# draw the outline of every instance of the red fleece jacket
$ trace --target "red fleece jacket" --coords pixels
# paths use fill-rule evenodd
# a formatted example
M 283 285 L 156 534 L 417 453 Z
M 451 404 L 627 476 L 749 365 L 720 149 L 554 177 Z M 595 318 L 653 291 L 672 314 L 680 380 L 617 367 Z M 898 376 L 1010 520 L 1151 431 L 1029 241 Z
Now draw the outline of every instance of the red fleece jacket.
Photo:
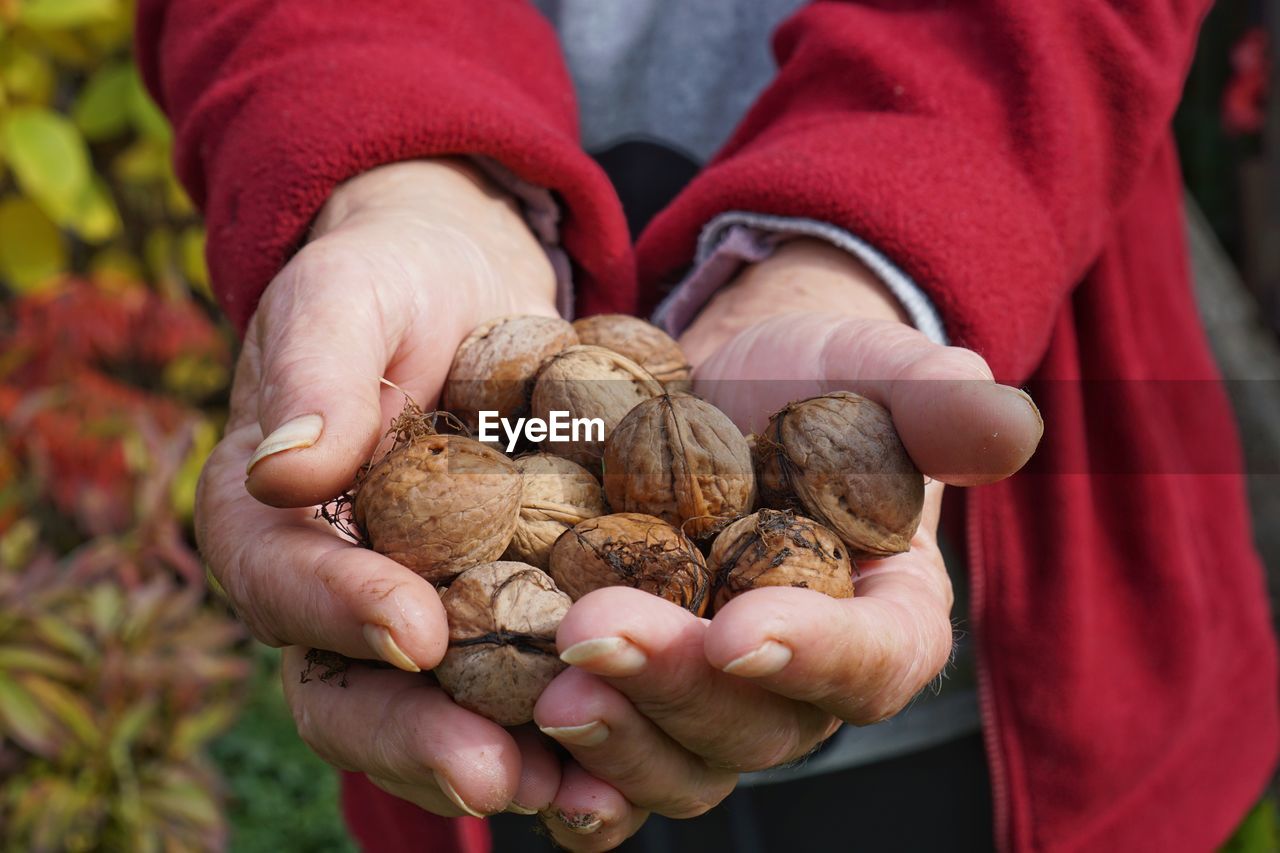
M 848 228 L 892 257 L 932 296 L 954 341 L 982 353 L 1003 381 L 1029 385 L 1046 418 L 1046 437 L 1030 471 L 964 494 L 984 714 L 996 807 L 997 837 L 1007 850 L 1205 850 L 1222 841 L 1261 792 L 1278 752 L 1276 657 L 1259 560 L 1252 550 L 1234 426 L 1188 288 L 1178 168 L 1168 129 L 1205 5 L 1201 0 L 1017 0 L 817 2 L 792 17 L 775 36 L 780 73 L 718 157 L 643 234 L 633 257 L 618 203 L 604 175 L 579 148 L 571 86 L 550 27 L 532 8 L 513 0 L 388 0 L 356 9 L 346 1 L 142 0 L 138 44 L 145 76 L 176 125 L 178 171 L 208 218 L 214 285 L 229 315 L 243 328 L 264 286 L 302 240 L 307 226 L 335 183 L 381 162 L 442 154 L 485 154 L 557 194 L 564 208 L 563 241 L 574 262 L 579 304 L 589 311 L 649 308 L 690 260 L 698 231 L 713 215 L 734 209 L 817 218 Z M 349 820 L 369 850 L 411 849 L 431 830 L 444 849 L 482 849 L 475 825 L 433 819 L 352 780 L 345 795 Z

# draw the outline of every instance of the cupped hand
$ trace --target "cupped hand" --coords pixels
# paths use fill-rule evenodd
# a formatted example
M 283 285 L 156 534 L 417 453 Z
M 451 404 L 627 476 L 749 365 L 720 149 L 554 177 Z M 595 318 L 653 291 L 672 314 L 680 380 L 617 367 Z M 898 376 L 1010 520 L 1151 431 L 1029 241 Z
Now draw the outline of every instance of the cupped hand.
M 205 467 L 198 494 L 197 533 L 203 556 L 232 603 L 260 641 L 287 648 L 283 668 L 286 692 L 303 739 L 338 767 L 365 772 L 382 788 L 443 815 L 542 810 L 550 805 L 560 785 L 560 762 L 536 732 L 511 732 L 457 707 L 417 672 L 434 667 L 448 647 L 445 614 L 433 587 L 408 569 L 371 551 L 356 547 L 315 516 L 314 507 L 347 488 L 404 402 L 402 393 L 379 384 L 384 376 L 425 406 L 437 398 L 459 341 L 477 324 L 506 313 L 555 315 L 553 270 L 511 201 L 463 163 L 422 161 L 391 165 L 361 175 L 336 190 L 313 227 L 312 237 L 267 288 L 247 331 L 234 382 L 228 431 Z M 343 690 L 334 679 L 299 679 L 310 647 L 396 667 L 350 666 Z
M 905 554 L 859 564 L 855 598 L 839 601 L 805 589 L 763 588 L 735 598 L 708 622 L 653 596 L 622 587 L 599 590 L 575 603 L 556 637 L 564 658 L 575 664 L 545 691 L 534 712 L 539 727 L 567 747 L 582 768 L 615 788 L 607 835 L 576 839 L 561 831 L 555 837 L 575 849 L 608 849 L 649 810 L 676 817 L 697 815 L 729 793 L 735 772 L 767 768 L 799 759 L 846 722 L 865 726 L 896 714 L 944 668 L 952 649 L 952 588 L 937 541 L 943 483 L 974 485 L 1007 477 L 1027 462 L 1043 431 L 1038 411 L 1022 391 L 996 384 L 984 360 L 971 351 L 936 345 L 905 323 L 897 303 L 865 268 L 841 252 L 811 241 L 796 241 L 747 271 L 713 300 L 681 340 L 696 367 L 694 389 L 729 413 L 744 429 L 759 429 L 770 414 L 790 400 L 834 390 L 852 390 L 888 407 L 906 448 L 929 481 L 921 524 Z

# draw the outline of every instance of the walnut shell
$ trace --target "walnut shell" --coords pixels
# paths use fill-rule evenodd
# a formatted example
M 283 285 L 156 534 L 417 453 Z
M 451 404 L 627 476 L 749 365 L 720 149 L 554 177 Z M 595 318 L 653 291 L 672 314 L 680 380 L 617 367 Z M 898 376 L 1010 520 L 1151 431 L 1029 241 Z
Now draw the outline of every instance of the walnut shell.
M 585 468 L 569 460 L 548 453 L 536 453 L 516 459 L 515 464 L 523 480 L 521 504 L 515 531 L 504 557 L 528 563 L 544 570 L 548 569 L 551 550 L 557 538 L 568 529 L 582 521 L 606 513 L 601 486 Z
M 468 567 L 496 559 L 503 553 L 513 534 L 520 506 L 521 479 L 512 460 L 473 439 L 455 435 L 425 435 L 385 455 L 368 472 L 356 488 L 352 515 L 373 549 L 410 568 L 434 584 L 444 583 Z
M 533 381 L 540 366 L 547 358 L 579 341 L 571 324 L 560 318 L 526 315 L 517 315 L 494 319 L 474 329 L 457 348 L 444 390 L 442 405 L 462 420 L 473 432 L 477 430 L 479 411 L 496 411 L 500 417 L 519 417 L 527 412 Z
M 604 314 L 574 320 L 573 326 L 581 344 L 604 347 L 626 356 L 644 368 L 664 385 L 668 391 L 691 391 L 691 367 L 678 343 L 658 327 L 638 318 L 621 314 Z
M 906 551 L 919 524 L 924 499 L 924 481 L 901 442 L 887 410 L 864 397 L 848 392 L 836 392 L 790 404 L 772 416 L 766 429 L 757 438 L 757 483 L 762 507 L 799 510 L 833 530 L 849 548 L 851 559 L 880 558 Z
M 604 461 L 604 486 L 610 505 L 615 511 L 644 513 L 664 519 L 696 540 L 711 535 L 753 507 L 755 496 L 755 479 L 750 450 L 744 436 L 728 416 L 704 400 L 685 394 L 665 394 L 640 403 L 619 423 L 607 440 Z
M 478 565 L 457 576 L 441 597 L 449 622 L 449 648 L 434 673 L 441 686 L 457 704 L 507 727 L 532 721 L 534 705 L 548 683 L 566 667 L 556 652 L 555 633 L 572 602 L 542 570 L 519 562 L 501 561 Z
M 707 562 L 713 578 L 714 606 L 717 610 L 734 597 L 752 589 L 769 586 L 785 586 L 807 588 L 835 598 L 848 598 L 854 595 L 853 568 L 844 544 L 834 532 L 816 522 L 788 511 L 764 509 L 736 521 L 721 532 L 712 545 Z
M 600 418 L 604 425 L 604 438 L 599 440 L 580 434 L 578 441 L 543 441 L 540 449 L 576 462 L 593 472 L 597 472 L 604 449 L 604 441 L 626 414 L 639 403 L 663 392 L 661 384 L 639 365 L 622 355 L 600 347 L 578 345 L 569 347 L 548 359 L 539 372 L 532 393 L 532 416 L 549 421 L 552 411 L 568 412 L 570 418 Z
M 664 598 L 700 615 L 706 609 L 709 577 L 702 554 L 678 529 L 656 517 L 635 513 L 615 513 L 584 521 L 562 534 L 553 547 L 550 564 L 553 580 L 575 601 L 593 590 L 609 586 L 630 586 Z

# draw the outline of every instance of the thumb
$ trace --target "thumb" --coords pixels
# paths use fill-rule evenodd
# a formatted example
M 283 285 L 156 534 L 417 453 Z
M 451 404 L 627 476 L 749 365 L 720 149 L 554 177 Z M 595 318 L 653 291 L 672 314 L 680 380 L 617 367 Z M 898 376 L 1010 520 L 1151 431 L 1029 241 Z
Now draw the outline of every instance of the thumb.
M 277 507 L 308 506 L 325 502 L 349 487 L 362 463 L 367 462 L 382 431 L 379 379 L 389 361 L 390 344 L 374 300 L 335 264 L 315 265 L 304 249 L 268 288 L 249 329 L 260 351 L 260 382 L 256 392 L 258 421 L 264 437 L 246 463 L 246 489 L 261 502 Z
M 864 395 L 888 409 L 906 449 L 922 473 L 951 485 L 975 485 L 999 480 L 1019 470 L 1033 454 L 1044 428 L 1035 404 L 1021 390 L 995 383 L 987 363 L 973 351 L 935 344 L 914 328 L 897 322 L 805 313 L 778 315 L 743 331 L 721 348 L 696 371 L 698 390 L 712 399 L 738 423 L 758 430 L 761 418 L 796 399 L 843 389 Z

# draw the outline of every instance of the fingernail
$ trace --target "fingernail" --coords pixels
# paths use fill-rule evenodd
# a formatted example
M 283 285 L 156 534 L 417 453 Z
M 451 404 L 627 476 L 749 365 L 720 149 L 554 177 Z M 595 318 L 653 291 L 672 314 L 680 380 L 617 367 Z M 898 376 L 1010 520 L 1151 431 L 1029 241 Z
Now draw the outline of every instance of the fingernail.
M 792 659 L 792 651 L 786 646 L 770 639 L 754 650 L 730 662 L 722 668 L 722 672 L 742 677 L 760 677 L 774 674 L 782 670 Z
M 246 476 L 251 472 L 258 462 L 267 457 L 288 450 L 309 447 L 315 444 L 323 430 L 323 418 L 317 414 L 309 414 L 294 418 L 277 428 L 260 443 L 249 460 L 246 469 Z
M 1029 394 L 1022 389 L 1010 386 L 1000 386 L 1006 388 L 1021 398 L 1030 409 L 1039 424 L 1041 434 L 1043 434 L 1044 424 L 1042 416 L 1034 401 Z
M 508 804 L 507 811 L 516 814 L 529 816 L 538 814 L 539 810 L 523 806 L 513 801 Z
M 434 778 L 443 793 L 459 808 L 469 815 L 478 818 L 483 818 L 485 815 L 473 809 L 465 803 L 456 790 L 441 773 L 433 771 Z
M 647 663 L 646 655 L 631 642 L 621 637 L 606 637 L 579 642 L 566 649 L 560 656 L 565 663 L 590 669 L 597 674 L 613 676 L 624 676 L 635 675 L 642 671 Z
M 540 727 L 540 731 L 560 742 L 573 745 L 588 747 L 596 746 L 604 742 L 610 736 L 610 728 L 602 721 L 597 720 L 583 725 L 560 727 Z
M 592 834 L 602 826 L 604 820 L 591 813 L 571 815 L 559 810 L 557 814 L 559 820 L 572 832 L 585 835 Z
M 364 637 L 374 652 L 384 661 L 404 671 L 415 673 L 421 672 L 421 668 L 399 647 L 390 631 L 387 627 L 370 624 L 365 624 L 362 629 Z

